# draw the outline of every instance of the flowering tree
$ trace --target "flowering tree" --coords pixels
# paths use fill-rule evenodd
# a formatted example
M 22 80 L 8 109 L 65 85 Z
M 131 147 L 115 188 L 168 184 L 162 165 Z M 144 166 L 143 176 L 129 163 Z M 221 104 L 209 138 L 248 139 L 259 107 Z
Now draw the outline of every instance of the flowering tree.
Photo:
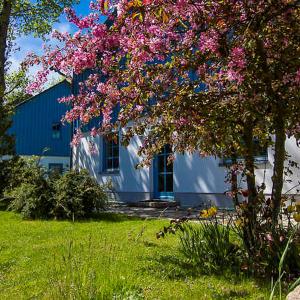
M 254 175 L 253 136 L 259 137 L 262 144 L 269 145 L 269 134 L 275 134 L 275 155 L 272 196 L 272 221 L 276 225 L 280 208 L 285 154 L 285 139 L 287 134 L 298 136 L 299 130 L 300 109 L 299 88 L 300 84 L 299 1 L 293 0 L 248 1 L 244 0 L 207 1 L 201 0 L 119 0 L 117 4 L 106 1 L 91 2 L 92 13 L 84 18 L 78 18 L 70 8 L 66 11 L 71 22 L 78 26 L 79 30 L 73 35 L 54 32 L 53 36 L 64 45 L 53 49 L 48 48 L 42 58 L 32 54 L 28 60 L 29 64 L 41 64 L 43 68 L 31 88 L 36 89 L 46 81 L 49 70 L 53 69 L 70 76 L 81 73 L 88 69 L 94 70 L 87 80 L 80 84 L 79 93 L 60 100 L 72 104 L 72 108 L 64 118 L 70 122 L 79 119 L 84 126 L 92 119 L 101 115 L 102 123 L 90 131 L 92 136 L 109 132 L 115 126 L 124 126 L 132 120 L 134 126 L 129 128 L 123 138 L 125 145 L 134 134 L 145 134 L 145 141 L 139 152 L 145 156 L 144 163 L 149 163 L 153 154 L 158 152 L 164 144 L 172 144 L 174 152 L 197 151 L 204 155 L 244 155 L 248 189 L 248 206 L 249 218 L 255 219 L 255 205 L 258 193 Z M 112 112 L 115 107 L 120 107 L 117 123 L 112 124 Z M 99 17 L 102 12 L 108 16 L 108 22 L 100 24 Z M 74 140 L 75 145 L 82 135 L 79 127 Z

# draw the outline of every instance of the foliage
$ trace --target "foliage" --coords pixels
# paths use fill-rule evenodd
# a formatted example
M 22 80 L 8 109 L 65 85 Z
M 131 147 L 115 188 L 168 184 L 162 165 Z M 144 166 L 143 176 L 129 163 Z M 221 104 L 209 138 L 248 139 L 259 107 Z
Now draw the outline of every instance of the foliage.
M 23 183 L 19 186 L 15 188 L 9 193 L 7 195 L 12 199 L 8 209 L 15 212 L 21 213 L 24 219 L 44 219 L 49 217 L 49 212 L 51 211 L 53 203 L 52 204 L 51 194 L 46 180 L 44 180 L 42 185 L 27 183 Z
M 263 147 L 271 144 L 270 135 L 275 134 L 274 148 L 275 152 L 272 194 L 271 200 L 273 204 L 272 216 L 274 225 L 278 220 L 283 180 L 286 135 L 298 137 L 300 104 L 299 97 L 300 72 L 298 32 L 300 27 L 299 4 L 297 0 L 288 1 L 282 0 L 262 1 L 187 1 L 177 0 L 135 1 L 119 0 L 117 6 L 110 6 L 116 1 L 97 1 L 91 5 L 93 12 L 84 18 L 79 18 L 72 9 L 67 10 L 69 19 L 80 29 L 74 36 L 56 32 L 52 37 L 63 43 L 60 48 L 47 49 L 42 57 L 32 54 L 27 61 L 28 65 L 41 64 L 43 71 L 36 75 L 36 81 L 30 88 L 35 89 L 46 82 L 50 68 L 69 75 L 85 72 L 88 68 L 93 70 L 87 80 L 81 83 L 78 93 L 62 99 L 62 102 L 73 103 L 73 107 L 64 118 L 70 122 L 79 119 L 83 127 L 94 118 L 100 116 L 103 121 L 99 128 L 93 128 L 91 135 L 107 133 L 114 127 L 125 126 L 131 121 L 132 125 L 123 136 L 123 142 L 126 146 L 134 135 L 144 134 L 145 138 L 139 153 L 144 157 L 143 164 L 150 164 L 153 154 L 157 153 L 166 144 L 171 144 L 174 152 L 197 151 L 203 155 L 234 156 L 244 156 L 248 190 L 248 201 L 253 204 L 257 195 L 254 167 L 253 137 L 258 137 Z M 106 13 L 111 21 L 104 24 L 99 23 L 100 13 Z M 112 123 L 112 115 L 114 109 L 119 109 L 118 122 Z M 78 144 L 82 134 L 80 126 L 74 138 L 74 143 Z
M 248 277 L 236 276 L 232 274 L 226 276 L 222 274 L 218 276 L 196 274 L 197 270 L 188 264 L 182 262 L 183 258 L 178 251 L 179 239 L 172 235 L 167 239 L 157 240 L 154 235 L 156 229 L 168 224 L 168 220 L 145 220 L 129 218 L 123 215 L 111 215 L 107 213 L 101 213 L 97 219 L 88 222 L 44 221 L 23 221 L 20 216 L 9 212 L 0 212 L 0 299 L 26 298 L 49 299 L 70 299 L 72 295 L 80 293 L 86 295 L 93 294 L 96 287 L 99 297 L 93 299 L 113 299 L 114 294 L 123 300 L 126 293 L 136 296 L 141 293 L 145 299 L 237 299 L 262 300 L 267 298 L 269 294 L 269 283 L 265 284 L 263 280 L 256 281 Z M 142 239 L 137 240 L 131 237 L 137 236 L 143 226 L 146 227 Z
M 46 177 L 46 172 L 44 168 L 39 165 L 39 157 L 32 157 L 27 159 L 19 158 L 15 158 L 11 164 L 7 174 L 7 184 L 5 190 L 4 197 L 10 201 L 8 208 L 10 210 L 21 213 L 24 218 L 28 219 L 45 218 L 49 218 L 49 212 L 51 209 L 52 194 L 49 183 Z
M 288 199 L 289 206 L 281 212 L 280 216 L 281 222 L 277 224 L 275 230 L 272 223 L 271 215 L 270 200 L 266 201 L 261 198 L 261 203 L 257 204 L 255 212 L 257 215 L 256 222 L 249 226 L 247 203 L 242 203 L 238 210 L 234 213 L 219 215 L 214 207 L 202 210 L 199 215 L 200 221 L 190 224 L 187 217 L 170 221 L 170 225 L 165 227 L 155 235 L 158 239 L 164 237 L 168 234 L 174 234 L 179 231 L 182 250 L 186 257 L 208 272 L 217 273 L 227 267 L 238 273 L 241 272 L 260 277 L 276 278 L 282 275 L 286 281 L 290 281 L 300 275 L 300 265 L 299 261 L 300 251 L 300 233 L 299 228 L 293 219 L 294 206 L 293 199 Z M 254 232 L 247 232 L 251 227 Z M 277 268 L 280 263 L 280 269 Z M 248 239 L 250 236 L 252 240 Z M 288 246 L 289 251 L 286 250 Z
M 30 82 L 30 80 L 25 70 L 21 68 L 21 69 L 18 70 L 9 74 L 6 74 L 5 79 L 6 83 L 5 100 L 6 105 L 8 105 L 13 111 L 15 106 L 23 102 L 29 98 L 31 96 L 26 92 L 26 88 Z
M 201 269 L 202 272 L 213 273 L 220 273 L 225 270 L 232 269 L 239 270 L 241 262 L 240 251 L 241 251 L 237 243 L 232 241 L 231 232 L 232 228 L 230 222 L 226 224 L 219 224 L 215 218 L 213 221 L 202 222 L 198 224 L 186 224 L 183 231 L 180 235 L 181 250 L 184 255 L 195 264 L 197 268 Z
M 254 219 L 249 220 L 249 205 L 245 202 L 241 204 L 237 211 L 237 218 L 234 229 L 237 234 L 241 237 L 247 258 L 246 257 L 244 268 L 253 273 L 265 276 L 277 276 L 279 263 L 287 245 L 289 245 L 289 251 L 285 256 L 284 264 L 280 269 L 290 276 L 299 276 L 300 268 L 299 258 L 300 254 L 300 233 L 298 225 L 293 219 L 293 209 L 289 208 L 296 206 L 293 204 L 294 198 L 283 198 L 283 206 L 279 216 L 280 221 L 274 226 L 272 219 L 272 205 L 271 200 L 267 198 L 261 192 L 256 203 L 254 212 L 256 215 L 255 221 L 249 227 L 249 222 Z M 290 237 L 295 231 L 294 238 L 289 242 Z M 252 233 L 247 232 L 251 229 Z
M 284 266 L 284 262 L 290 247 L 293 241 L 294 235 L 296 232 L 297 231 L 293 232 L 289 238 L 288 242 L 287 242 L 284 250 L 281 256 L 280 261 L 278 267 L 278 278 L 274 284 L 272 284 L 271 292 L 269 300 L 272 300 L 274 296 L 277 285 L 279 288 L 279 299 L 281 300 L 282 298 L 282 278 L 284 275 L 285 271 L 283 271 Z M 296 286 L 297 286 L 300 281 L 300 276 L 291 286 L 291 290 Z
M 91 216 L 91 213 L 98 212 L 104 208 L 108 200 L 107 191 L 105 190 L 105 186 L 100 186 L 94 178 L 90 177 L 86 170 L 76 171 L 71 170 L 62 175 L 61 177 L 54 181 L 53 185 L 54 193 L 54 206 L 51 213 L 55 218 L 62 219 L 68 219 L 81 218 Z
M 7 167 L 4 171 L 5 176 L 4 195 L 4 200 L 0 202 L 7 204 L 9 210 L 22 213 L 23 217 L 28 219 L 45 218 L 73 219 L 88 217 L 104 208 L 108 200 L 107 191 L 108 187 L 99 185 L 96 180 L 90 177 L 87 171 L 83 170 L 79 172 L 70 170 L 62 175 L 55 173 L 48 174 L 44 168 L 40 166 L 38 157 L 33 157 L 28 159 L 18 158 L 13 159 L 10 163 L 7 163 Z
M 45 171 L 38 166 L 38 158 L 34 157 L 26 159 L 16 156 L 11 157 L 13 158 L 0 161 L 0 200 L 4 194 L 13 189 L 17 187 L 23 183 L 35 184 L 36 183 L 40 184 L 40 180 L 45 176 Z M 9 199 L 5 197 L 0 202 L 4 204 Z M 6 205 L 2 207 L 5 208 Z

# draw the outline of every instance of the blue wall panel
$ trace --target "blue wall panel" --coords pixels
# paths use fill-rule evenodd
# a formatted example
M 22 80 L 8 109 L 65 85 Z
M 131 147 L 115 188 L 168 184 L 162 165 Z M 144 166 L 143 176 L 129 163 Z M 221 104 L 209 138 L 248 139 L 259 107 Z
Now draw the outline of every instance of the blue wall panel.
M 69 124 L 60 124 L 60 138 L 57 139 L 53 138 L 53 124 L 61 122 L 62 117 L 68 109 L 67 105 L 58 102 L 59 98 L 70 95 L 71 91 L 70 84 L 66 81 L 64 81 L 48 89 L 16 107 L 15 115 L 13 117 L 13 124 L 10 130 L 10 133 L 15 135 L 16 141 L 16 153 L 20 155 L 36 155 L 59 156 L 70 156 L 71 128 Z M 49 148 L 48 152 L 43 152 L 45 148 Z

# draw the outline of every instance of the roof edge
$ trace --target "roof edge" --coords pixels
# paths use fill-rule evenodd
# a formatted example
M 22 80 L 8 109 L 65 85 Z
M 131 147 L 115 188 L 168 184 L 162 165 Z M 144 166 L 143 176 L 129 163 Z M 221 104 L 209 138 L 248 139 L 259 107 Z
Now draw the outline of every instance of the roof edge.
M 16 105 L 15 104 L 15 108 L 16 108 L 33 100 L 34 100 L 34 98 L 50 90 L 63 83 L 67 83 L 67 84 L 71 89 L 71 83 L 66 79 L 63 80 L 57 83 L 52 86 L 51 86 L 37 94 L 33 96 L 32 96 L 26 100 L 25 100 L 20 103 Z M 71 90 L 70 91 L 71 93 Z

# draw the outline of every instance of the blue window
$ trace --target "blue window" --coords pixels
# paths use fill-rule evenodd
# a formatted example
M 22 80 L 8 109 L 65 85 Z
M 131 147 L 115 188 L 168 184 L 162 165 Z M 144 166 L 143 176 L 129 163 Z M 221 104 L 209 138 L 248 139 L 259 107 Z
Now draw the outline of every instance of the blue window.
M 261 145 L 258 139 L 255 138 L 253 141 L 253 148 L 254 156 L 254 160 L 256 164 L 265 164 L 267 161 L 268 163 L 268 148 Z M 232 158 L 230 157 L 226 157 L 228 158 L 223 158 L 223 163 L 220 164 L 222 165 L 231 165 L 232 163 Z M 244 158 L 242 157 L 237 157 L 237 161 L 240 162 L 244 160 Z
M 119 169 L 119 137 L 118 135 L 111 138 L 106 138 L 106 136 L 103 140 L 103 144 L 104 148 L 103 151 L 104 155 L 103 162 L 103 170 L 107 172 L 117 172 Z
M 61 124 L 59 123 L 53 123 L 52 126 L 52 138 L 55 139 L 60 139 L 61 137 Z

